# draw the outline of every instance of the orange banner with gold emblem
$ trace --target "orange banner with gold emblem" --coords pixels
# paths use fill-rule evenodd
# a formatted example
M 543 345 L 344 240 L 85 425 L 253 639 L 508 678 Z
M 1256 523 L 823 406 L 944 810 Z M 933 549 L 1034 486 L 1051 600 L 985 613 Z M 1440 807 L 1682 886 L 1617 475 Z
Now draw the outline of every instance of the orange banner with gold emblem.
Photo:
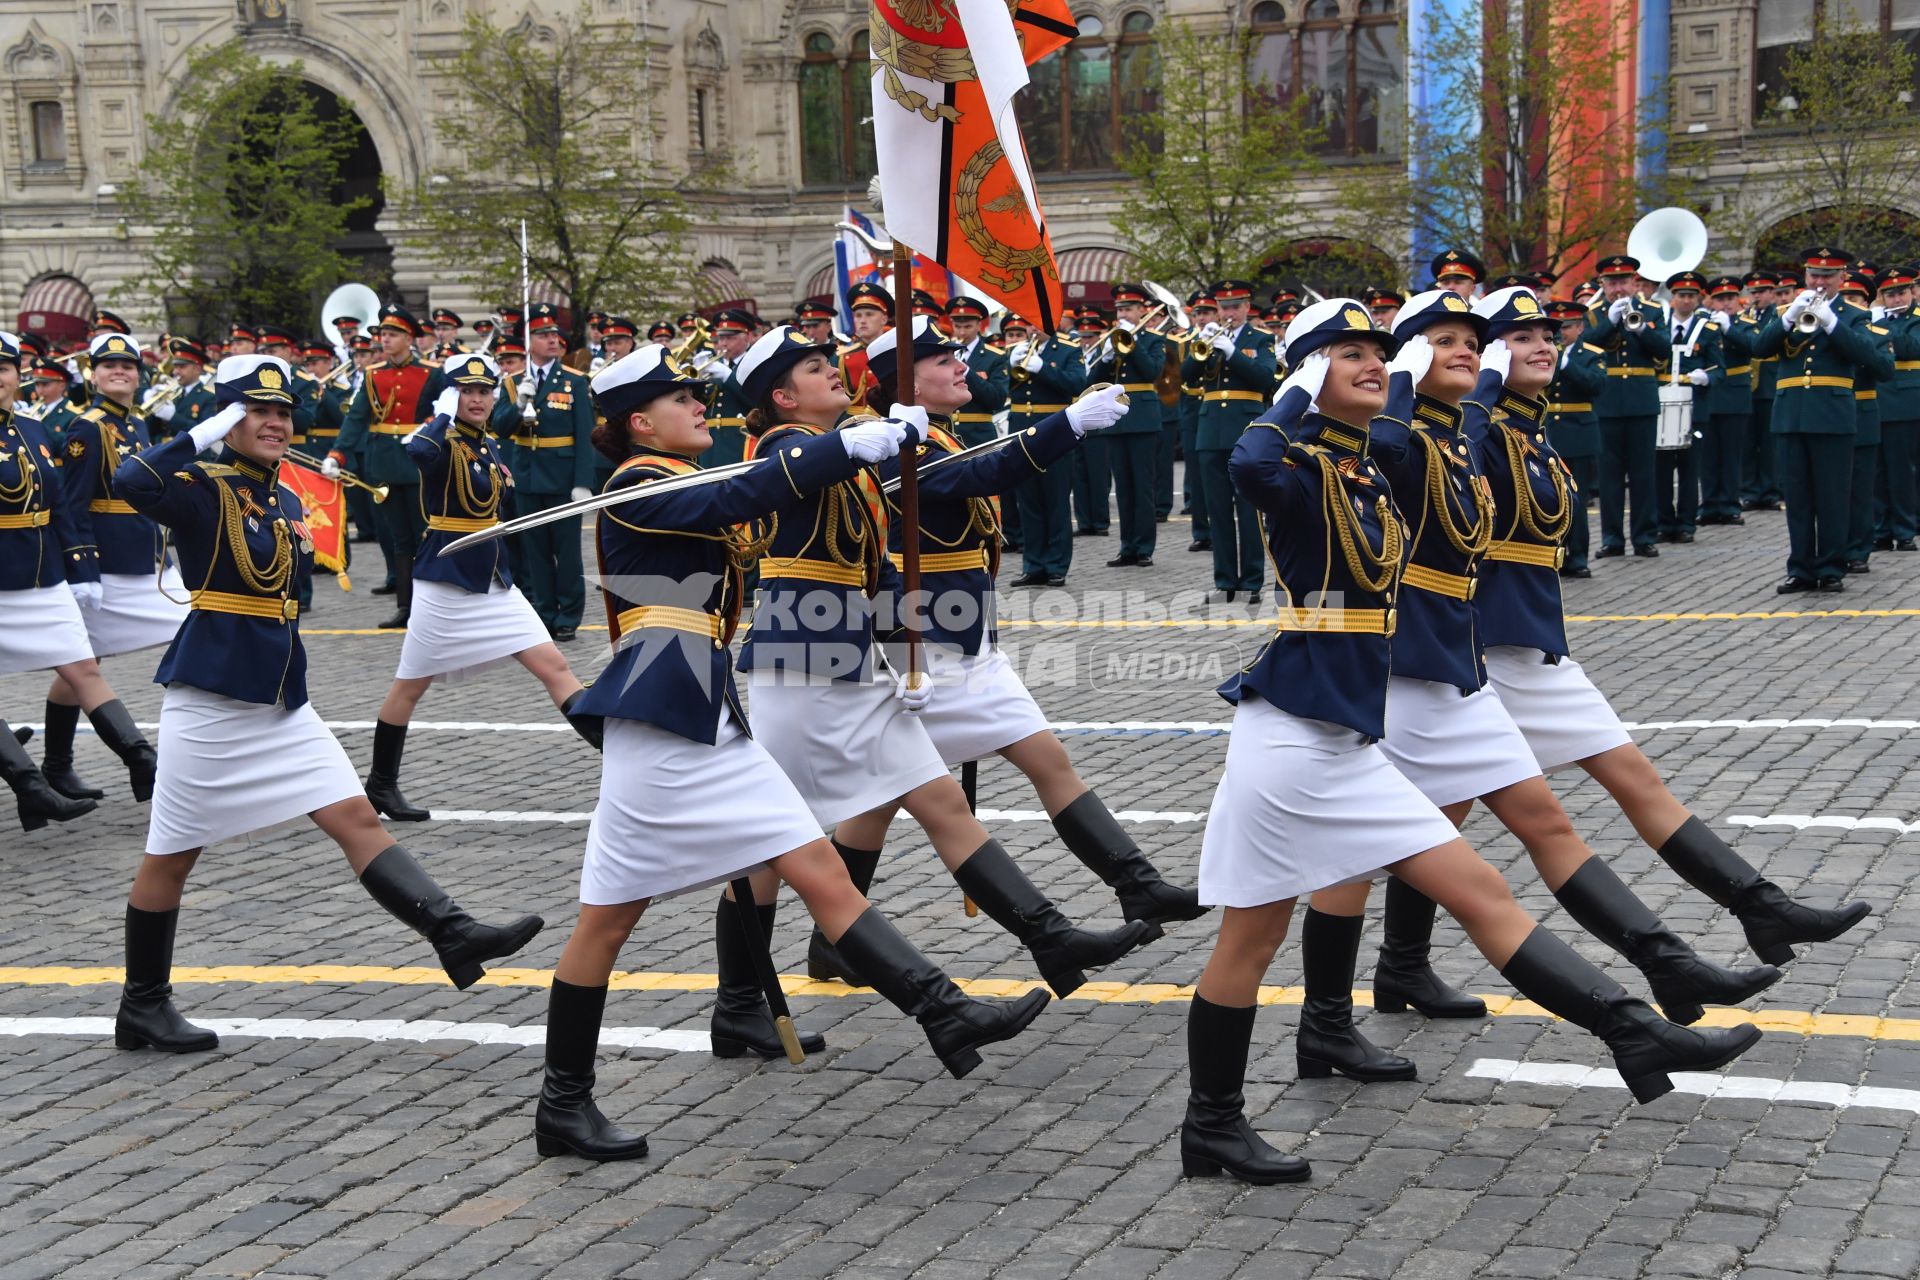
M 307 536 L 311 540 L 316 566 L 337 574 L 342 590 L 351 590 L 346 573 L 346 510 L 343 484 L 288 461 L 280 469 L 280 481 L 296 493 L 302 505 Z
M 1014 113 L 1013 98 L 1028 82 L 1027 66 L 1072 40 L 1077 28 L 1064 0 L 873 0 L 871 16 L 873 122 L 884 220 L 888 234 L 958 275 L 1049 333 L 1059 327 L 1062 291 L 1052 246 Z

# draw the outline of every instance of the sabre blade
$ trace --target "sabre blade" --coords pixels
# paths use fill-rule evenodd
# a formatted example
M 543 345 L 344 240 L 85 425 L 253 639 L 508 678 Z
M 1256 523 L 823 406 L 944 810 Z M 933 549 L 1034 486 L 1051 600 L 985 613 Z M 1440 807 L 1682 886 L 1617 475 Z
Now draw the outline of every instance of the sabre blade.
M 448 545 L 441 554 L 448 554 L 563 519 L 676 491 L 716 483 L 761 465 L 764 459 L 751 459 L 689 474 L 667 477 L 613 490 L 508 521 L 463 536 Z

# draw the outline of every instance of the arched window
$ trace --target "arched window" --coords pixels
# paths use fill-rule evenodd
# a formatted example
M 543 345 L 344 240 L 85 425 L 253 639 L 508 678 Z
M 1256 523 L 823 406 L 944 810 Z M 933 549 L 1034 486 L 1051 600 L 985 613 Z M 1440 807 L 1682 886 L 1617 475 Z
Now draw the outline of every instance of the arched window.
M 1394 119 L 1404 106 L 1404 58 L 1399 0 L 1360 0 L 1351 26 L 1342 20 L 1338 0 L 1311 0 L 1302 8 L 1300 22 L 1290 22 L 1284 6 L 1272 0 L 1264 0 L 1251 9 L 1253 78 L 1261 87 L 1258 96 L 1277 105 L 1305 95 L 1308 118 L 1326 132 L 1322 150 L 1335 155 L 1375 155 L 1394 149 L 1394 131 L 1382 128 L 1382 121 Z
M 62 103 L 56 101 L 35 101 L 30 106 L 34 163 L 46 165 L 63 165 L 67 159 L 67 144 Z
M 863 183 L 875 172 L 871 129 L 863 122 L 869 114 L 869 35 L 861 29 L 849 41 L 850 51 L 844 61 L 836 50 L 833 37 L 821 31 L 805 36 L 798 78 L 802 184 L 818 186 Z
M 1030 83 L 1020 102 L 1019 113 L 1030 159 L 1036 172 L 1110 172 L 1136 136 L 1132 127 L 1150 124 L 1159 102 L 1159 71 L 1151 14 L 1137 9 L 1124 14 L 1116 32 L 1100 18 L 1090 14 L 1079 16 L 1077 38 L 1030 69 Z

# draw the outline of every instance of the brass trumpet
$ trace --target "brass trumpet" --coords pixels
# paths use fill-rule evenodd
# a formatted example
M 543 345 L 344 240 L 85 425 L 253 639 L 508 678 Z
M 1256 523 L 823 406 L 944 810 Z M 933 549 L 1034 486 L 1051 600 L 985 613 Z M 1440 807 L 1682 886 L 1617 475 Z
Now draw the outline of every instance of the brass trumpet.
M 1804 337 L 1810 337 L 1819 330 L 1820 325 L 1811 305 L 1799 317 L 1795 326 L 1797 333 Z M 1813 294 L 1815 303 L 1825 299 L 1824 291 L 1817 289 L 1810 289 L 1805 292 Z
M 692 332 L 669 349 L 669 359 L 676 364 L 683 364 L 697 351 L 706 345 L 710 339 L 711 333 L 710 326 L 704 318 L 697 318 Z
M 372 495 L 372 501 L 379 503 L 385 502 L 389 495 L 389 487 L 385 485 L 375 486 L 364 481 L 354 474 L 342 469 L 335 478 L 341 483 L 367 491 Z M 316 472 L 323 472 L 324 460 L 312 456 L 290 448 L 285 455 L 289 460 Z
M 170 376 L 157 381 L 138 405 L 137 412 L 143 416 L 148 416 L 159 407 L 172 401 L 186 390 L 186 386 L 177 379 Z

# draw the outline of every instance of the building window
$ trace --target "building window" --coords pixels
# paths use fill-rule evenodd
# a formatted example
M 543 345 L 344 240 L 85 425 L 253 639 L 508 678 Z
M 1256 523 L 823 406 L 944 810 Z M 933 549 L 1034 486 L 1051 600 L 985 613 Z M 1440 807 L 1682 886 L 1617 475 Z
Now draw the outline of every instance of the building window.
M 845 60 L 836 52 L 832 36 L 816 31 L 805 38 L 799 74 L 799 117 L 802 183 L 816 186 L 864 184 L 875 171 L 872 133 L 866 118 L 870 115 L 869 34 L 864 29 L 853 34 Z
M 1326 133 L 1320 149 L 1330 155 L 1385 155 L 1397 150 L 1394 130 L 1382 123 L 1399 119 L 1404 111 L 1405 57 L 1398 0 L 1359 0 L 1350 24 L 1341 17 L 1339 0 L 1308 0 L 1297 22 L 1290 22 L 1285 7 L 1276 0 L 1264 0 L 1251 10 L 1253 79 L 1258 86 L 1257 101 L 1283 105 L 1303 96 L 1308 119 Z
M 1123 15 L 1117 33 L 1096 15 L 1081 15 L 1076 39 L 1029 69 L 1031 79 L 1019 109 L 1030 160 L 1036 173 L 1112 172 L 1124 150 L 1138 138 L 1153 146 L 1158 135 L 1137 130 L 1151 127 L 1151 117 L 1159 106 L 1159 68 L 1151 14 L 1135 10 Z
M 39 101 L 31 104 L 30 109 L 35 164 L 62 165 L 67 161 L 67 144 L 64 126 L 63 106 L 57 101 Z
M 1754 107 L 1756 121 L 1793 111 L 1793 103 L 1784 95 L 1784 69 L 1795 52 L 1806 48 L 1830 31 L 1873 31 L 1890 40 L 1900 41 L 1920 62 L 1920 0 L 1766 0 L 1757 7 L 1755 34 Z M 1916 66 L 1916 91 L 1920 90 L 1920 66 Z M 1908 100 L 1910 108 L 1920 95 L 1917 91 Z

